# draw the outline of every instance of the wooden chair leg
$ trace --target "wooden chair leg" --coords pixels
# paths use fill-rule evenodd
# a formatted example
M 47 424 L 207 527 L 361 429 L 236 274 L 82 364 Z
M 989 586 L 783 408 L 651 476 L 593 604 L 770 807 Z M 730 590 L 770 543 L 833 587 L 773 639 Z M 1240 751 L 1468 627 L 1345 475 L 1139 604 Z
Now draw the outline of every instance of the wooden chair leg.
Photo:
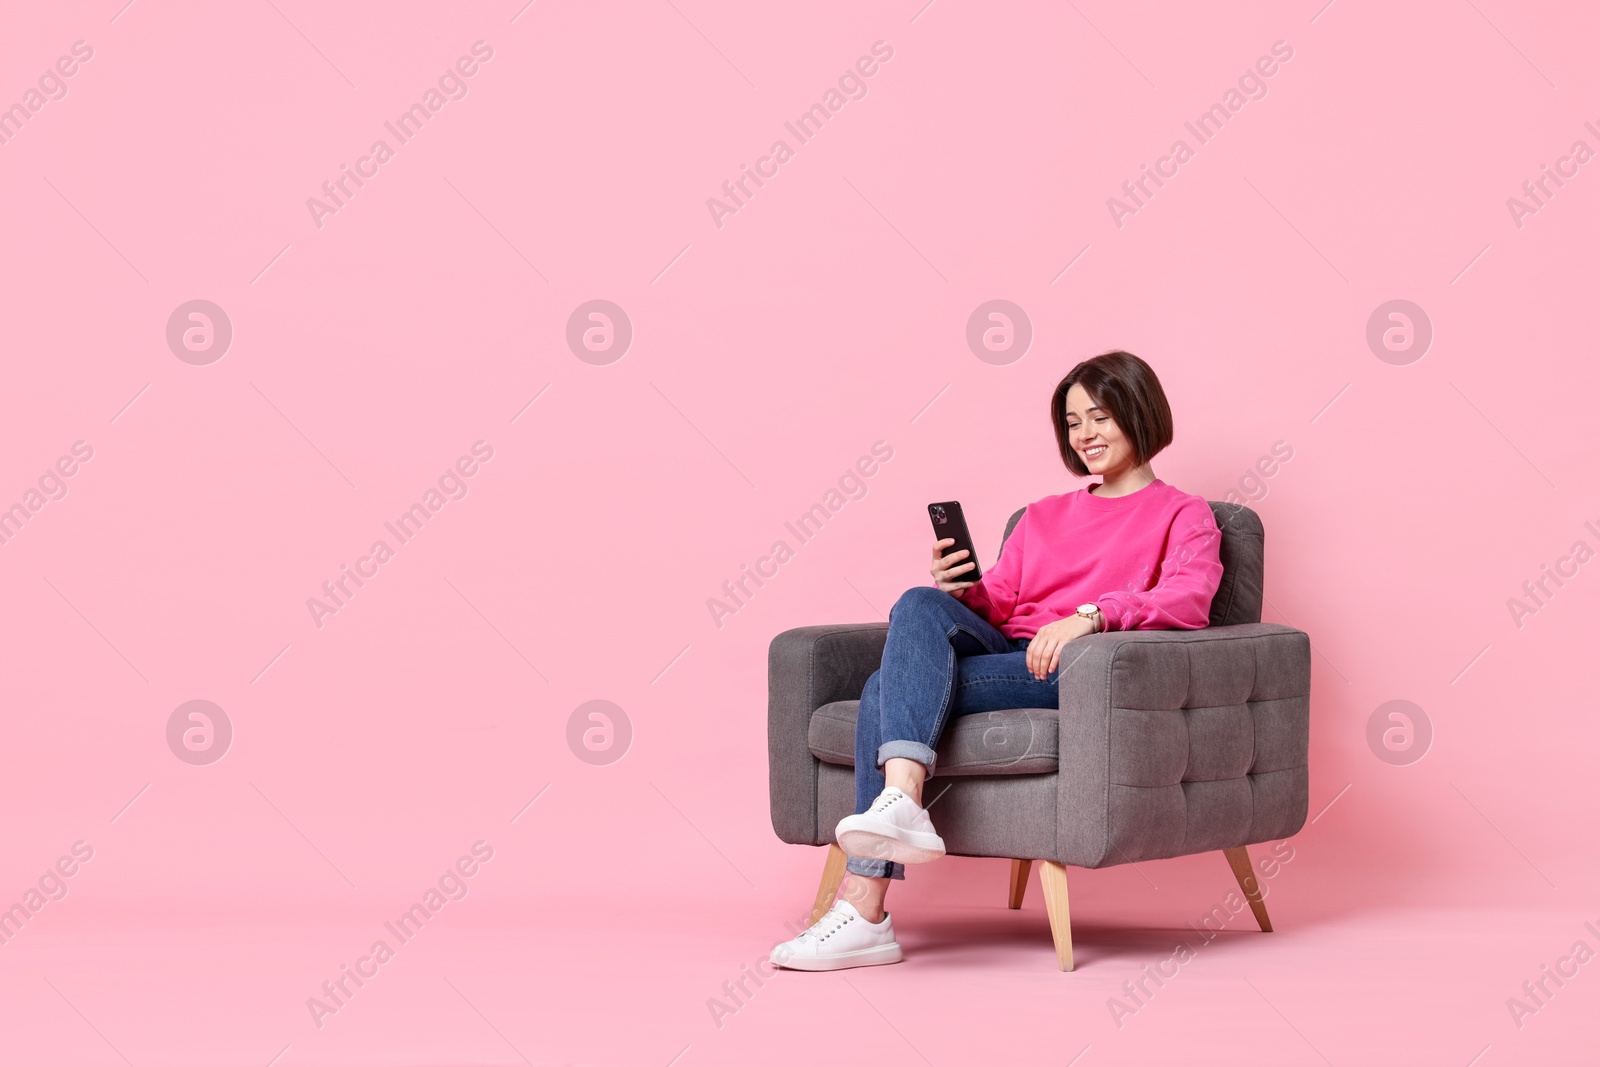
M 832 906 L 844 877 L 847 856 L 837 844 L 829 844 L 820 884 L 807 925 L 816 923 Z
M 1033 861 L 1022 859 L 1013 859 L 1011 863 L 1010 882 L 1008 900 L 1008 908 L 1016 910 L 1021 908 Z
M 1040 870 L 1042 888 L 1060 969 L 1064 971 L 1070 971 L 1074 968 L 1066 871 L 1064 865 L 1043 859 Z
M 1264 898 L 1245 846 L 1224 849 L 1224 854 L 1241 888 L 1249 902 L 1260 929 L 1264 932 L 1272 932 L 1272 926 L 1264 902 Z

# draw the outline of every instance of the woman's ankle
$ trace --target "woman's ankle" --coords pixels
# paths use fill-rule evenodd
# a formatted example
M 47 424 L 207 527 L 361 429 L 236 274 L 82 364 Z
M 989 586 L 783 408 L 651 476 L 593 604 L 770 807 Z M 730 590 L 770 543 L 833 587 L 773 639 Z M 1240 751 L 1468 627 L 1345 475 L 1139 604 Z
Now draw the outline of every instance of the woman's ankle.
M 851 873 L 843 886 L 842 897 L 851 904 L 865 920 L 875 925 L 883 921 L 886 911 L 884 904 L 889 880 L 882 878 L 871 878 Z
M 922 806 L 922 794 L 926 776 L 926 770 L 922 765 L 911 760 L 895 757 L 885 763 L 885 786 L 892 786 L 904 793 L 920 807 Z

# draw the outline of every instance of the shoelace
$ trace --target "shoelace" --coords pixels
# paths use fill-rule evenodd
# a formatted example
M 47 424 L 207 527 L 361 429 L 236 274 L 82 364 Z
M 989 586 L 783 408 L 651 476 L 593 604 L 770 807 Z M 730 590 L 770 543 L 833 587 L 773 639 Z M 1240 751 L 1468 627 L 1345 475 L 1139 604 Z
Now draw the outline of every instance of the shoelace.
M 820 942 L 834 933 L 856 917 L 837 905 L 801 935 L 810 937 Z
M 891 805 L 902 799 L 906 799 L 904 794 L 882 794 L 870 810 L 870 814 L 878 814 L 884 811 Z

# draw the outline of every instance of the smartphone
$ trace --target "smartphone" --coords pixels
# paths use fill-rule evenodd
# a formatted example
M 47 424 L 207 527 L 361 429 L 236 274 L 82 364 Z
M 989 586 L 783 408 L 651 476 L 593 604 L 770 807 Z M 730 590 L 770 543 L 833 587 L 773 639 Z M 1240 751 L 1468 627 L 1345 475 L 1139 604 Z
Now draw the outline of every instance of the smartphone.
M 961 582 L 977 582 L 981 577 L 981 568 L 977 564 L 977 554 L 965 520 L 961 505 L 957 500 L 927 505 L 937 540 L 953 538 L 956 544 L 945 550 L 945 556 L 965 549 L 969 555 L 957 564 L 973 563 L 973 569 L 956 576 L 953 580 Z

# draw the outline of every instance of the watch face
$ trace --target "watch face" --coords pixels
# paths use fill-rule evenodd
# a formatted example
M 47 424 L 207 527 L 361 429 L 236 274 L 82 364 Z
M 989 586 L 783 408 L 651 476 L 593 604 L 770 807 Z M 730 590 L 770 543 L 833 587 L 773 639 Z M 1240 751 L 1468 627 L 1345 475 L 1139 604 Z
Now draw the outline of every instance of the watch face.
M 1097 605 L 1090 603 L 1078 606 L 1080 607 L 1076 610 L 1081 614 L 1095 614 L 1098 610 Z

